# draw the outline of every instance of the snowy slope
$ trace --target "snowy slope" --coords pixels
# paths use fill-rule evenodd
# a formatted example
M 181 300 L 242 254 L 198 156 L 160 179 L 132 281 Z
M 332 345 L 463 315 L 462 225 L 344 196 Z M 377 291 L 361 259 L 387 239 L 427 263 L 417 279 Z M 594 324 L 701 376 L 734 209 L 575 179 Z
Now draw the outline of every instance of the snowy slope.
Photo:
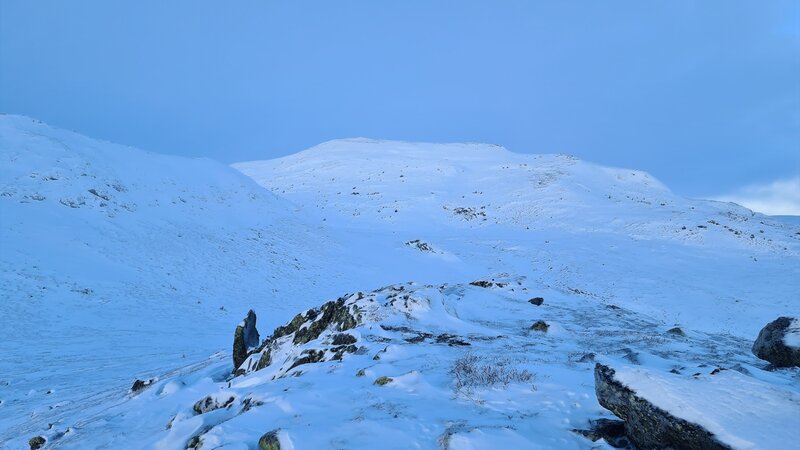
M 763 372 L 761 362 L 747 351 L 750 342 L 729 336 L 690 332 L 687 337 L 669 333 L 665 326 L 618 307 L 610 308 L 566 294 L 535 287 L 522 277 L 497 277 L 481 283 L 432 286 L 408 283 L 345 295 L 336 301 L 353 314 L 354 323 L 332 322 L 309 341 L 296 339 L 300 332 L 311 329 L 310 318 L 296 331 L 282 332 L 266 347 L 271 364 L 231 379 L 229 361 L 219 361 L 158 381 L 131 399 L 85 415 L 80 420 L 43 433 L 56 448 L 79 449 L 90 443 L 99 447 L 140 449 L 222 448 L 253 449 L 261 436 L 276 429 L 282 448 L 490 449 L 611 448 L 602 442 L 593 443 L 572 430 L 586 427 L 589 419 L 609 416 L 594 398 L 593 369 L 596 358 L 623 368 L 622 378 L 680 416 L 698 420 L 738 448 L 775 448 L 775 444 L 794 442 L 792 423 L 800 412 L 799 371 Z M 318 310 L 301 313 L 322 323 L 324 315 Z M 533 294 L 546 298 L 540 307 L 528 302 Z M 350 347 L 336 343 L 344 334 Z M 543 320 L 546 328 L 530 327 Z M 252 361 L 264 359 L 258 352 Z
M 137 377 L 156 376 L 230 346 L 229 322 L 238 320 L 249 307 L 269 304 L 272 312 L 289 311 L 308 305 L 298 293 L 327 293 L 330 286 L 318 286 L 322 271 L 336 278 L 336 270 L 319 263 L 326 251 L 318 231 L 304 226 L 288 203 L 265 191 L 246 177 L 217 162 L 165 156 L 94 140 L 20 116 L 0 115 L 0 293 L 3 299 L 0 321 L 0 442 L 58 422 L 91 403 L 118 397 Z M 318 257 L 296 250 L 313 246 Z
M 544 285 L 599 300 L 620 304 L 664 321 L 700 329 L 751 336 L 779 314 L 797 312 L 800 295 L 800 227 L 755 213 L 734 204 L 680 198 L 646 173 L 598 166 L 563 155 L 525 155 L 512 153 L 499 146 L 480 144 L 427 144 L 353 139 L 328 142 L 300 153 L 276 160 L 234 164 L 237 168 L 277 194 L 285 197 L 343 231 L 344 239 L 363 240 L 366 231 L 385 234 L 384 240 L 399 243 L 420 239 L 439 251 L 420 254 L 420 261 L 438 259 L 434 276 L 420 282 L 465 281 L 457 278 L 443 280 L 434 278 L 458 272 L 464 265 L 483 268 L 483 274 L 502 272 L 527 275 Z

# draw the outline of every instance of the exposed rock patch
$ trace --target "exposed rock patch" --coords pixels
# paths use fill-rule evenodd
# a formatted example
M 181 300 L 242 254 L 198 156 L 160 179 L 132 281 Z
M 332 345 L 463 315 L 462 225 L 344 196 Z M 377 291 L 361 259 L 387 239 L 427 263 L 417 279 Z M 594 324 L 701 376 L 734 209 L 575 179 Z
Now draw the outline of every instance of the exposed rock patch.
M 531 326 L 531 330 L 542 332 L 546 333 L 548 330 L 550 326 L 546 322 L 542 320 L 538 320 Z
M 484 288 L 488 288 L 497 287 L 501 288 L 507 286 L 508 283 L 502 282 L 495 282 L 494 280 L 488 281 L 490 280 L 478 280 L 468 283 L 473 286 Z
M 208 396 L 196 402 L 193 407 L 194 412 L 198 414 L 204 414 L 208 412 L 216 410 L 216 409 L 225 408 L 231 405 L 235 401 L 235 397 L 231 396 L 221 403 L 216 397 Z
M 666 332 L 669 334 L 675 336 L 682 337 L 686 337 L 686 333 L 679 327 L 673 327 Z
M 144 380 L 136 379 L 130 389 L 130 394 L 136 394 L 148 387 L 157 380 L 150 378 L 152 379 Z
M 536 306 L 540 306 L 544 303 L 544 299 L 541 297 L 533 297 L 535 298 L 531 298 L 528 302 Z

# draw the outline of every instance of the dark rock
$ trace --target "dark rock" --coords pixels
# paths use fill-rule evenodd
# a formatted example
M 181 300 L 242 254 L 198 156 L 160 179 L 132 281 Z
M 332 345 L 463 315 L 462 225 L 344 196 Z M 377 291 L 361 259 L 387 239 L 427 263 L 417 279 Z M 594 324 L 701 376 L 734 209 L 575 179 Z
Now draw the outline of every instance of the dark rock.
M 135 394 L 143 390 L 151 385 L 155 380 L 156 379 L 152 379 L 144 380 L 136 379 L 133 384 L 130 390 L 131 394 Z
M 590 420 L 590 429 L 575 429 L 573 431 L 586 437 L 594 442 L 603 439 L 610 445 L 615 448 L 626 448 L 631 445 L 625 433 L 624 421 L 601 418 L 596 420 Z
M 29 444 L 30 450 L 37 450 L 41 448 L 45 445 L 46 441 L 46 439 L 42 436 L 37 436 L 35 437 L 34 437 L 29 440 Z
M 300 365 L 319 362 L 324 360 L 325 351 L 320 350 L 311 349 L 307 350 L 304 350 L 301 357 L 299 358 L 292 364 L 288 370 L 290 370 Z M 355 346 L 354 349 L 355 352 Z
M 547 332 L 549 328 L 549 326 L 545 321 L 541 320 L 540 320 L 536 322 L 531 326 L 531 330 L 542 332 Z
M 346 333 L 341 333 L 333 336 L 332 345 L 345 345 L 354 344 L 358 341 L 353 335 Z
M 242 402 L 242 406 L 241 413 L 248 412 L 251 408 L 261 406 L 264 404 L 262 401 L 254 399 L 250 397 L 246 397 Z
M 676 336 L 685 337 L 686 335 L 684 331 L 679 327 L 673 327 L 667 331 L 667 333 Z
M 537 297 L 530 299 L 528 302 L 536 306 L 540 306 L 543 304 L 544 300 L 542 297 Z
M 582 355 L 578 360 L 578 362 L 594 362 L 596 357 L 595 353 L 589 353 Z
M 281 446 L 278 438 L 278 434 L 279 430 L 277 429 L 269 432 L 263 435 L 259 440 L 259 448 L 262 450 L 280 450 Z
M 235 397 L 231 396 L 224 402 L 220 404 L 216 397 L 208 396 L 194 403 L 193 410 L 198 414 L 204 414 L 208 412 L 216 410 L 216 409 L 225 408 L 231 405 L 235 401 Z
M 345 353 L 356 353 L 358 349 L 355 345 L 349 344 L 351 345 L 344 345 L 336 347 L 330 350 L 335 354 L 331 358 L 331 360 L 338 361 L 342 360 Z
M 187 449 L 200 450 L 203 446 L 203 437 L 207 432 L 211 430 L 212 426 L 204 426 L 199 433 L 193 436 L 188 440 L 185 448 Z
M 445 343 L 451 346 L 470 346 L 471 344 L 465 341 L 459 337 L 455 335 L 445 333 L 437 336 L 436 339 L 436 343 Z
M 250 350 L 259 346 L 260 342 L 260 337 L 256 327 L 256 315 L 253 310 L 249 310 L 245 318 L 236 328 L 234 336 L 233 349 L 233 356 L 234 372 L 240 367 L 250 354 Z
M 615 370 L 599 363 L 595 365 L 595 390 L 600 405 L 609 410 L 624 421 L 625 434 L 637 448 L 661 448 L 715 450 L 729 450 L 730 447 L 718 441 L 712 433 L 698 425 L 672 415 L 654 405 L 614 378 Z
M 783 339 L 790 329 L 793 329 L 799 325 L 791 325 L 799 319 L 788 317 L 779 317 L 779 318 L 765 326 L 760 332 L 752 348 L 752 352 L 759 358 L 767 361 L 778 367 L 800 367 L 800 348 L 787 346 Z

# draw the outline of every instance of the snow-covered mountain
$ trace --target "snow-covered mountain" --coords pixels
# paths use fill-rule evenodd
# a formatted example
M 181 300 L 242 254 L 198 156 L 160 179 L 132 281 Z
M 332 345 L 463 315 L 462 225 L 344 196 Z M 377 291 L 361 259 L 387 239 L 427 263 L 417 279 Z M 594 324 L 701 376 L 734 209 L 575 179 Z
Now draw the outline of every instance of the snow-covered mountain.
M 721 393 L 745 380 L 764 400 L 777 399 L 762 420 L 777 423 L 771 438 L 782 439 L 782 418 L 798 413 L 797 370 L 767 371 L 748 349 L 760 328 L 780 315 L 797 315 L 800 297 L 800 228 L 730 204 L 681 198 L 644 172 L 602 167 L 562 155 L 523 155 L 485 144 L 426 144 L 358 139 L 332 141 L 285 158 L 223 166 L 212 161 L 161 156 L 90 139 L 17 116 L 0 116 L 0 232 L 3 308 L 0 317 L 0 393 L 0 440 L 8 448 L 21 448 L 31 436 L 42 435 L 52 448 L 256 448 L 259 438 L 272 429 L 283 448 L 589 448 L 599 445 L 572 431 L 607 413 L 594 398 L 593 360 L 641 371 L 712 384 Z M 231 379 L 230 341 L 234 328 L 250 307 L 256 310 L 264 347 L 245 374 Z M 337 298 L 354 314 L 347 327 L 322 322 L 326 309 L 303 311 Z M 481 370 L 500 367 L 496 383 L 462 377 L 465 364 Z M 136 395 L 126 391 L 135 377 L 158 379 Z M 741 417 L 719 417 L 720 430 L 730 431 Z

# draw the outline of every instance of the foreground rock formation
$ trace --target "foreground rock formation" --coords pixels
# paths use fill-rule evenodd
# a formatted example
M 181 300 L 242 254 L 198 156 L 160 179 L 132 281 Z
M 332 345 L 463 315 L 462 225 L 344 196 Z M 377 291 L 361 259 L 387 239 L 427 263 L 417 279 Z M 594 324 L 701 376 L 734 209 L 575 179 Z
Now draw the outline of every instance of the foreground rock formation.
M 721 442 L 709 431 L 698 425 L 674 416 L 658 407 L 615 379 L 615 370 L 598 362 L 595 367 L 595 386 L 597 398 L 600 404 L 625 421 L 625 435 L 639 448 L 683 448 L 715 450 L 731 449 L 731 447 Z

